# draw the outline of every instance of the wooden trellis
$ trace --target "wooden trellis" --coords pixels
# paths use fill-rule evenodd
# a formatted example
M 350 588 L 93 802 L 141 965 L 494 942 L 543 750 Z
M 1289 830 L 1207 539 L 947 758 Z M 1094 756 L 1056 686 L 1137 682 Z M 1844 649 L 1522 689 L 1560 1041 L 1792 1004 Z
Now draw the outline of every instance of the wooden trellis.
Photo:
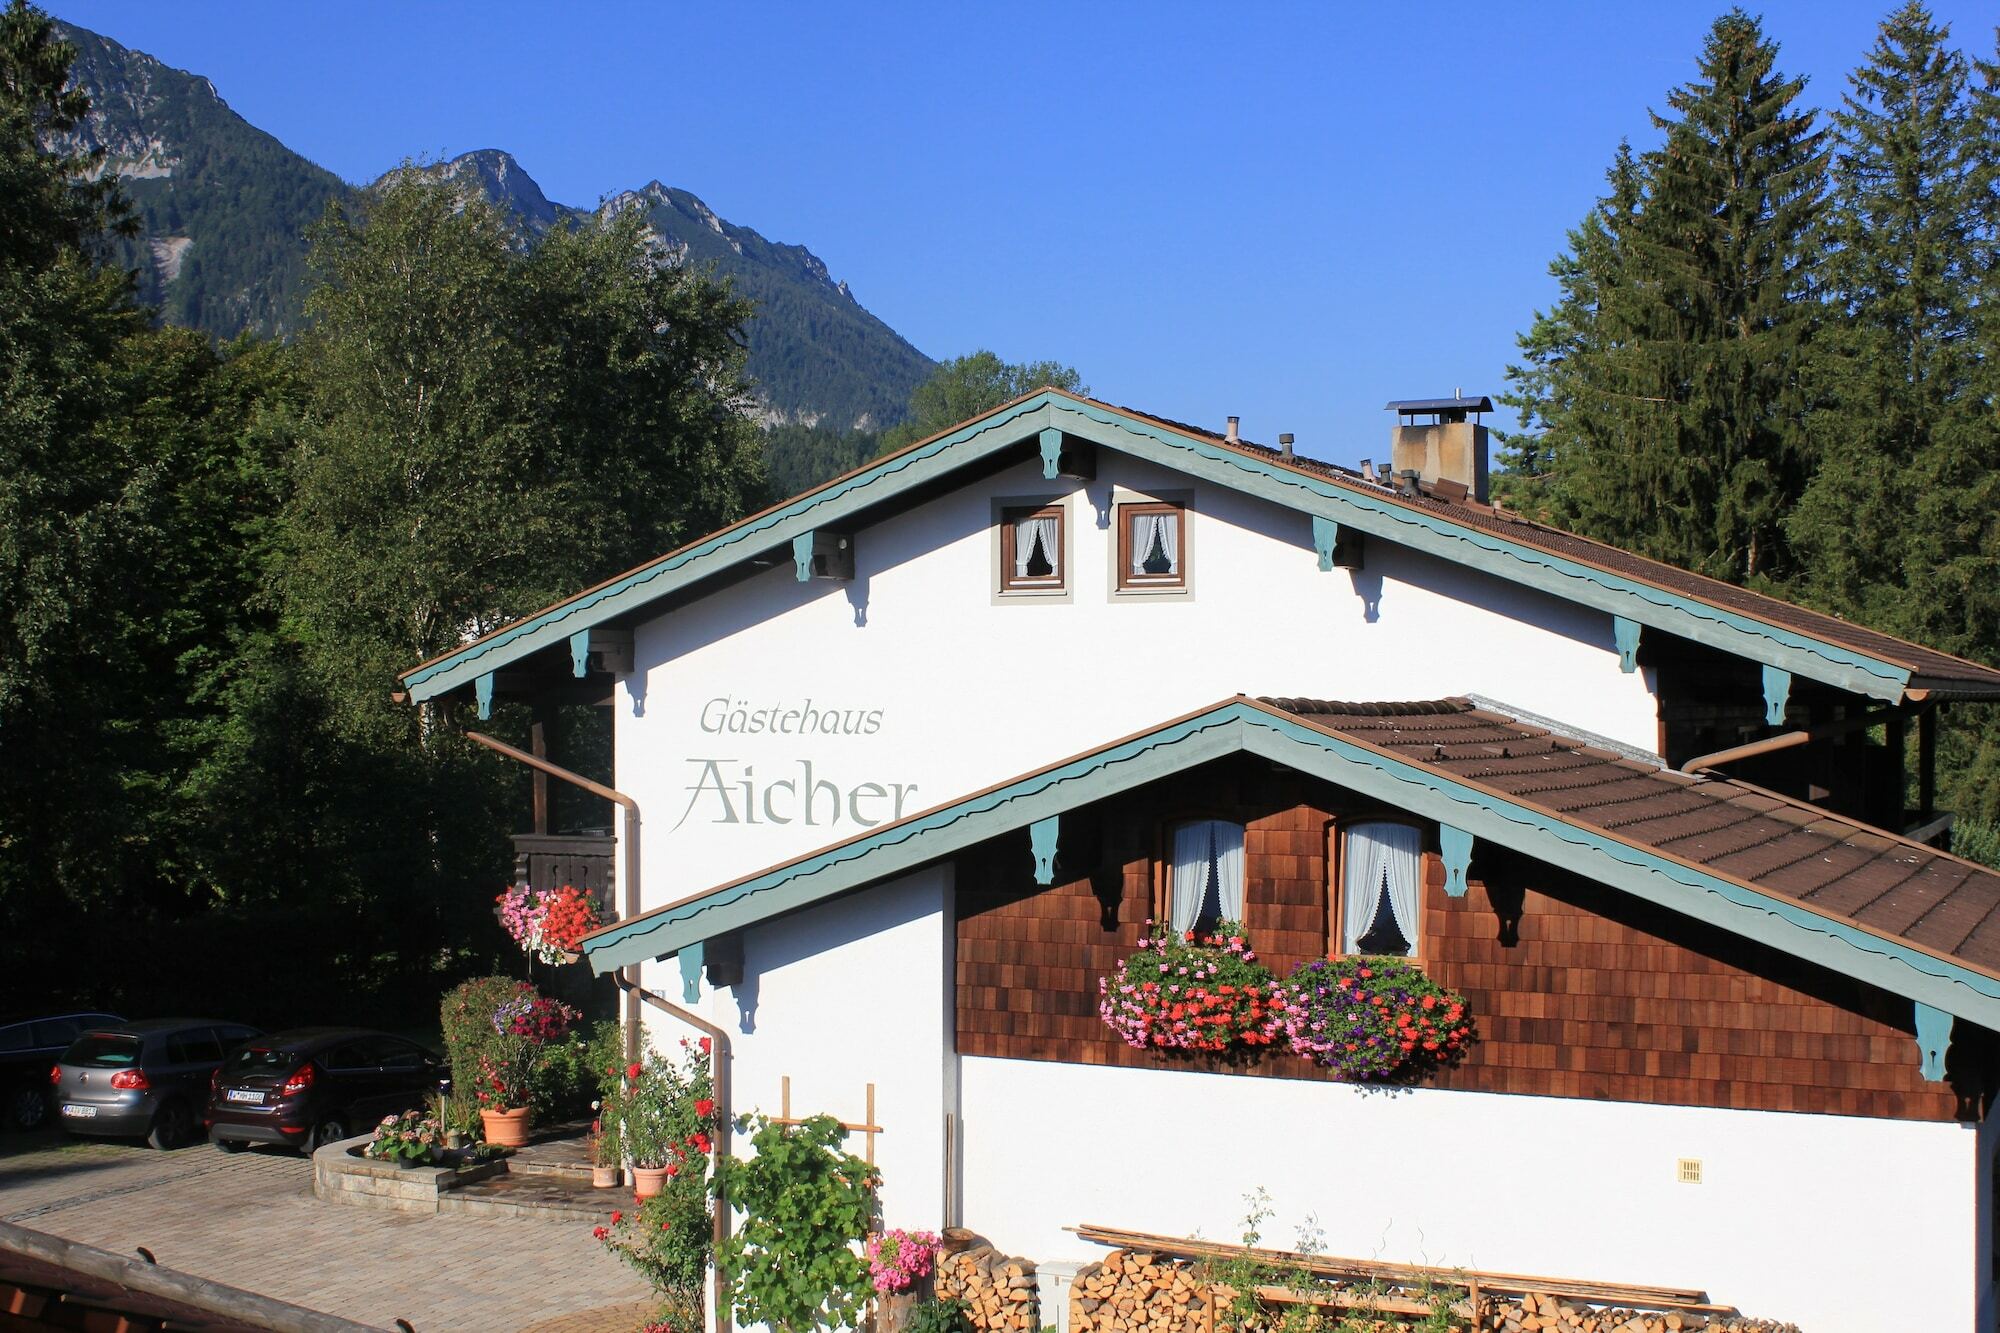
M 865 1108 L 865 1123 L 855 1124 L 843 1121 L 838 1122 L 841 1128 L 851 1133 L 861 1133 L 864 1137 L 864 1160 L 871 1165 L 875 1165 L 875 1137 L 886 1131 L 876 1123 L 875 1083 L 866 1083 Z M 806 1118 L 793 1118 L 791 1106 L 791 1077 L 787 1075 L 781 1079 L 781 1115 L 770 1118 L 770 1123 L 791 1126 L 801 1125 Z

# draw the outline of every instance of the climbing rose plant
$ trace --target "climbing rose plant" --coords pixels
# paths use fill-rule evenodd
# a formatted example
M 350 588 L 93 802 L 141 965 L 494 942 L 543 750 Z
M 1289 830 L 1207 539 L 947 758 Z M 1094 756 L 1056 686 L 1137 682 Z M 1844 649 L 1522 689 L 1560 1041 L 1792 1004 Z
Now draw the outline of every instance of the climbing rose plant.
M 1241 923 L 1223 922 L 1210 937 L 1152 929 L 1136 951 L 1100 982 L 1100 1016 L 1129 1046 L 1196 1053 L 1265 1048 L 1283 1038 L 1285 997 L 1280 984 L 1249 947 Z
M 1354 1081 L 1407 1082 L 1457 1062 L 1475 1036 L 1464 996 L 1439 984 L 1406 960 L 1390 957 L 1361 957 L 1311 961 L 1298 967 L 1285 982 L 1284 1028 L 1293 1052 Z

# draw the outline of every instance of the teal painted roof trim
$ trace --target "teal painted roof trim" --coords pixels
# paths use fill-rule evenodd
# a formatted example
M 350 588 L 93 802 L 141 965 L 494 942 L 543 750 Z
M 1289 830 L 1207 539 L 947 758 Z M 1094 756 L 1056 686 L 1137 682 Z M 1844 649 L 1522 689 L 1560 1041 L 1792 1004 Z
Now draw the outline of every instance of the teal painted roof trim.
M 1251 701 L 1239 699 L 796 861 L 607 928 L 584 942 L 583 951 L 598 974 L 669 954 L 699 942 L 921 867 L 998 836 L 1227 754 L 1249 752 L 1452 828 L 1456 839 L 1484 839 L 1990 1029 L 2000 1030 L 2000 980 L 1662 854 L 1426 769 Z
M 1535 548 L 1349 485 L 1096 405 L 1063 397 L 1053 400 L 1050 416 L 1066 432 L 1271 501 L 1583 605 L 1866 696 L 1899 702 L 1913 672 L 1907 667 Z
M 776 507 L 559 604 L 401 677 L 413 703 L 462 687 L 468 681 L 760 554 L 789 549 L 796 539 L 818 527 L 833 526 L 847 516 L 1031 436 L 1045 428 L 1047 407 L 1057 396 L 1045 392 Z
M 1047 390 L 733 526 L 408 673 L 402 679 L 413 703 L 436 697 L 489 672 L 756 556 L 782 552 L 797 539 L 1012 445 L 1043 439 L 1043 431 L 1056 430 L 1513 582 L 1781 670 L 1870 697 L 1899 702 L 1912 674 L 1908 667 L 1560 556 L 1348 484 L 1091 402 Z

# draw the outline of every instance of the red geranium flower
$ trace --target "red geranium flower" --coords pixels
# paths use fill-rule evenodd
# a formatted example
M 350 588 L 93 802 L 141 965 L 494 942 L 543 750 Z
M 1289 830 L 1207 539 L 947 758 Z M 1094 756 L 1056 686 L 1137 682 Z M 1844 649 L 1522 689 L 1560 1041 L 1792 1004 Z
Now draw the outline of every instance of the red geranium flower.
M 695 1108 L 697 1115 L 705 1119 L 713 1115 L 715 1103 L 710 1099 L 703 1098 L 696 1101 Z
M 643 1070 L 642 1064 L 636 1063 L 629 1064 L 626 1070 L 626 1077 L 632 1080 L 636 1080 L 641 1077 Z

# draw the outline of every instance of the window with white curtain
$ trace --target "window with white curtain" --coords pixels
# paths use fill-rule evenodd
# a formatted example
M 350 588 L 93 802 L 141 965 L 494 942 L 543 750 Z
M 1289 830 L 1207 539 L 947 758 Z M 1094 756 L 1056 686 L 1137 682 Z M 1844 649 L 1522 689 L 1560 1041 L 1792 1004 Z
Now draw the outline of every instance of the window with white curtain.
M 1191 930 L 1201 934 L 1212 933 L 1220 921 L 1243 921 L 1245 906 L 1244 828 L 1241 824 L 1209 819 L 1182 821 L 1170 826 L 1170 861 L 1168 888 L 1168 914 L 1171 927 L 1179 935 Z
M 1058 504 L 1032 508 L 1004 509 L 1001 520 L 1001 590 L 1061 590 L 1065 585 L 1065 558 L 1062 508 Z
M 1122 589 L 1149 588 L 1176 588 L 1186 586 L 1185 551 L 1185 508 L 1177 503 L 1126 503 L 1118 506 L 1118 586 Z
M 1349 824 L 1344 831 L 1341 889 L 1340 953 L 1352 955 L 1391 955 L 1414 956 L 1417 952 L 1420 915 L 1421 834 L 1417 826 L 1391 821 L 1372 821 Z

